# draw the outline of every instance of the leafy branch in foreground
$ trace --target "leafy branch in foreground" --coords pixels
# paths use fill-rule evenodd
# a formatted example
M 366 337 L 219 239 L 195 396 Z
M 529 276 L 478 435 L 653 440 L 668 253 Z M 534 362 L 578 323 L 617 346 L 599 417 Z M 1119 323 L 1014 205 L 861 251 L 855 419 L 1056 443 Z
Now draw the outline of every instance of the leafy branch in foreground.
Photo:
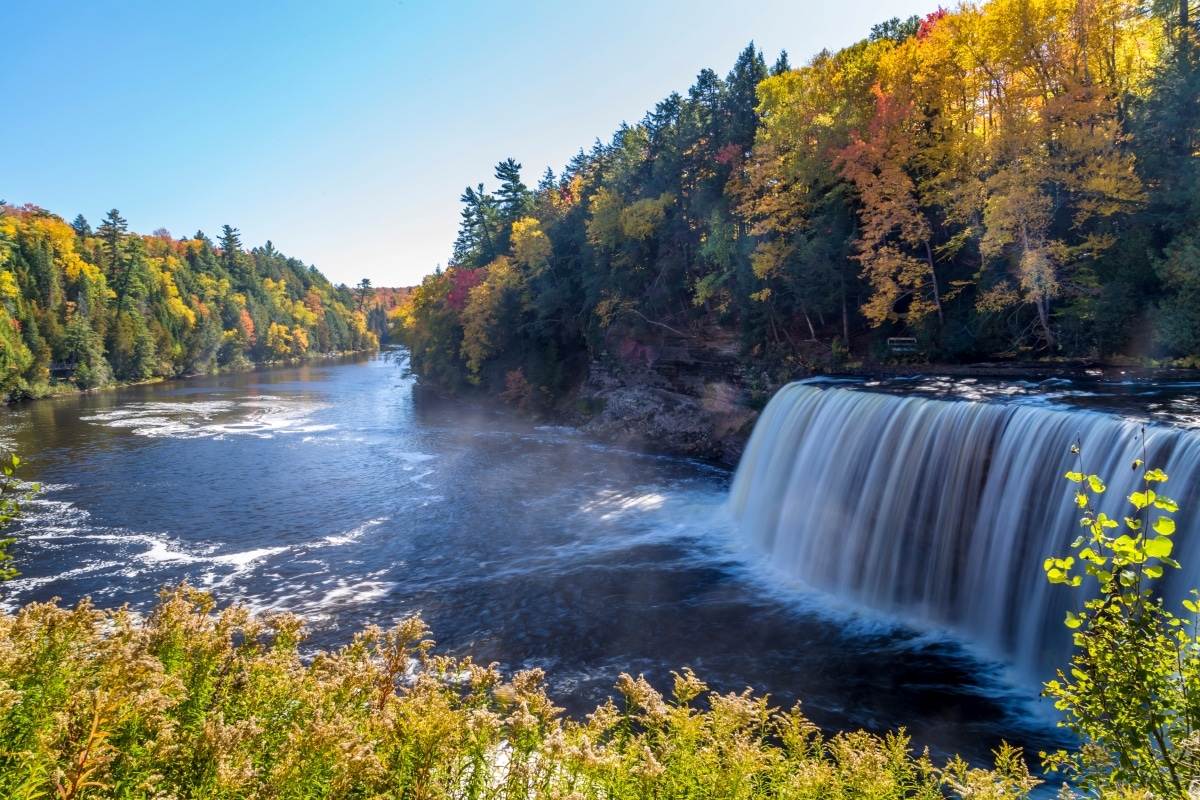
M 1196 633 L 1200 614 L 1200 594 L 1195 589 L 1183 604 L 1187 616 L 1178 616 L 1168 608 L 1156 585 L 1166 568 L 1180 568 L 1172 555 L 1178 504 L 1161 492 L 1169 477 L 1160 469 L 1146 469 L 1143 458 L 1132 461 L 1133 470 L 1142 470 L 1142 487 L 1129 495 L 1130 513 L 1119 521 L 1098 510 L 1098 499 L 1107 489 L 1102 477 L 1084 471 L 1079 445 L 1073 447 L 1079 466 L 1064 477 L 1078 485 L 1075 495 L 1084 533 L 1072 542 L 1069 556 L 1047 558 L 1043 565 L 1050 582 L 1076 588 L 1086 585 L 1088 596 L 1079 612 L 1068 612 L 1065 623 L 1073 632 L 1075 650 L 1068 668 L 1046 684 L 1044 692 L 1065 715 L 1061 724 L 1075 733 L 1082 744 L 1076 751 L 1042 754 L 1046 767 L 1066 773 L 1080 786 L 1106 796 L 1140 796 L 1185 798 L 1200 779 L 1200 638 Z
M 10 454 L 5 458 L 0 460 L 0 523 L 1 532 L 20 514 L 20 503 L 33 495 L 40 488 L 36 485 L 30 486 L 24 485 L 12 476 L 21 462 L 17 454 Z M 14 566 L 14 559 L 8 548 L 16 541 L 13 537 L 0 539 L 0 581 L 10 580 L 18 574 Z

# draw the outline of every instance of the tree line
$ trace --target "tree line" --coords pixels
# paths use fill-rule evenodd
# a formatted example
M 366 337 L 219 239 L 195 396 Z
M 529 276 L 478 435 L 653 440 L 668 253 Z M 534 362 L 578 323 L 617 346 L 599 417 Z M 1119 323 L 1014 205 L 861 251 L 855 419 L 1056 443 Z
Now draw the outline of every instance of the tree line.
M 94 229 L 81 214 L 71 223 L 39 207 L 0 204 L 0 396 L 13 399 L 51 392 L 52 381 L 72 383 L 80 388 L 245 367 L 251 363 L 378 347 L 378 339 L 367 323 L 365 303 L 346 287 L 333 285 L 314 267 L 280 253 L 271 243 L 245 250 L 238 230 L 226 224 L 215 242 L 200 231 L 190 238 L 176 239 L 163 229 L 148 235 L 133 233 L 116 208 Z
M 428 276 L 393 317 L 420 374 L 451 388 L 473 385 L 552 398 L 580 376 L 591 358 L 630 351 L 630 344 L 665 336 L 703 338 L 714 331 L 736 331 L 752 362 L 791 368 L 813 359 L 880 357 L 889 336 L 914 336 L 930 359 L 1130 357 L 1194 362 L 1200 347 L 1200 94 L 1194 17 L 1185 0 L 992 0 L 876 25 L 864 40 L 793 68 L 785 52 L 770 66 L 752 43 L 724 78 L 706 68 L 686 94 L 671 94 L 644 116 L 528 187 L 512 158 L 496 166 L 494 191 L 481 184 L 465 189 L 460 229 L 448 267 Z

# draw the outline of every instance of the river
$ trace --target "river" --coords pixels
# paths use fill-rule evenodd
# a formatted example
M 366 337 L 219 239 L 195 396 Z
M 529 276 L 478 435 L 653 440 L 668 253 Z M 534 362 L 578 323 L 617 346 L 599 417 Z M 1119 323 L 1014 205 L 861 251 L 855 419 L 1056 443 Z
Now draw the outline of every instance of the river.
M 136 387 L 42 401 L 0 411 L 0 443 L 22 454 L 24 477 L 44 485 L 17 532 L 18 579 L 0 588 L 5 607 L 58 597 L 71 604 L 88 595 L 99 605 L 149 608 L 159 588 L 185 579 L 212 590 L 220 601 L 297 612 L 308 620 L 311 647 L 337 647 L 366 623 L 386 624 L 409 612 L 421 611 L 443 649 L 512 668 L 544 667 L 554 698 L 575 714 L 609 696 L 619 672 L 645 673 L 656 685 L 669 686 L 670 670 L 688 665 L 721 692 L 753 687 L 785 705 L 802 698 L 805 711 L 826 729 L 907 727 L 917 744 L 983 761 L 1001 737 L 1038 749 L 1053 740 L 1053 728 L 1033 686 L 941 629 L 873 613 L 786 579 L 737 533 L 727 510 L 731 473 L 697 461 L 633 452 L 590 440 L 573 429 L 528 423 L 498 410 L 431 398 L 416 389 L 402 350 L 371 357 Z

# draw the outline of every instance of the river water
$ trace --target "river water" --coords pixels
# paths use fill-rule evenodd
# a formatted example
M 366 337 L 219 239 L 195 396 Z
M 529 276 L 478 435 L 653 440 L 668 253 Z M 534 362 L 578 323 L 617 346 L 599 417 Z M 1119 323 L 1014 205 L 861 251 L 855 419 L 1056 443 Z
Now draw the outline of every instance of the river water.
M 1034 687 L 937 628 L 894 621 L 789 581 L 738 536 L 727 510 L 731 473 L 697 461 L 632 452 L 594 441 L 571 429 L 530 424 L 493 409 L 431 398 L 416 389 L 402 350 L 373 357 L 161 384 L 41 401 L 0 412 L 0 446 L 14 448 L 24 458 L 23 476 L 45 486 L 16 533 L 20 578 L 0 588 L 4 607 L 56 597 L 72 603 L 88 595 L 100 606 L 150 607 L 159 588 L 186 579 L 215 592 L 219 600 L 297 612 L 307 619 L 313 647 L 337 646 L 365 623 L 385 624 L 420 610 L 444 649 L 508 668 L 543 667 L 556 700 L 576 714 L 607 697 L 619 672 L 643 673 L 661 687 L 669 686 L 670 670 L 687 665 L 722 692 L 752 687 L 787 705 L 801 698 L 806 712 L 826 729 L 907 727 L 918 745 L 982 760 L 1001 737 L 1038 749 L 1053 741 L 1053 727 Z

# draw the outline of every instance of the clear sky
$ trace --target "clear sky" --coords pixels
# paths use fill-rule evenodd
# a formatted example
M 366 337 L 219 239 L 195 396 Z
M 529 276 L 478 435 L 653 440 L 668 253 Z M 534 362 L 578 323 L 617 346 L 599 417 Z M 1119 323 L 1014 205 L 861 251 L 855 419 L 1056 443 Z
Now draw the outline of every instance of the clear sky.
M 672 0 L 478 2 L 407 0 L 180 2 L 156 0 L 0 0 L 4 44 L 0 80 L 0 199 L 43 206 L 70 219 L 81 211 L 94 225 L 108 208 L 118 207 L 138 232 L 165 227 L 178 237 L 201 229 L 213 236 L 223 222 L 239 227 L 248 246 L 271 239 L 280 250 L 319 267 L 334 280 L 351 283 L 368 276 L 376 285 L 411 285 L 447 258 L 457 228 L 460 192 L 467 184 L 491 180 L 494 163 L 511 155 L 524 164 L 527 184 L 599 137 L 606 140 L 623 120 L 633 122 L 673 89 L 684 93 L 701 67 L 711 66 L 724 76 L 741 48 L 754 39 L 771 63 L 783 48 L 797 65 L 824 47 L 837 48 L 863 37 L 875 21 L 929 11 L 937 2 L 910 0 L 843 0 L 839 2 Z

